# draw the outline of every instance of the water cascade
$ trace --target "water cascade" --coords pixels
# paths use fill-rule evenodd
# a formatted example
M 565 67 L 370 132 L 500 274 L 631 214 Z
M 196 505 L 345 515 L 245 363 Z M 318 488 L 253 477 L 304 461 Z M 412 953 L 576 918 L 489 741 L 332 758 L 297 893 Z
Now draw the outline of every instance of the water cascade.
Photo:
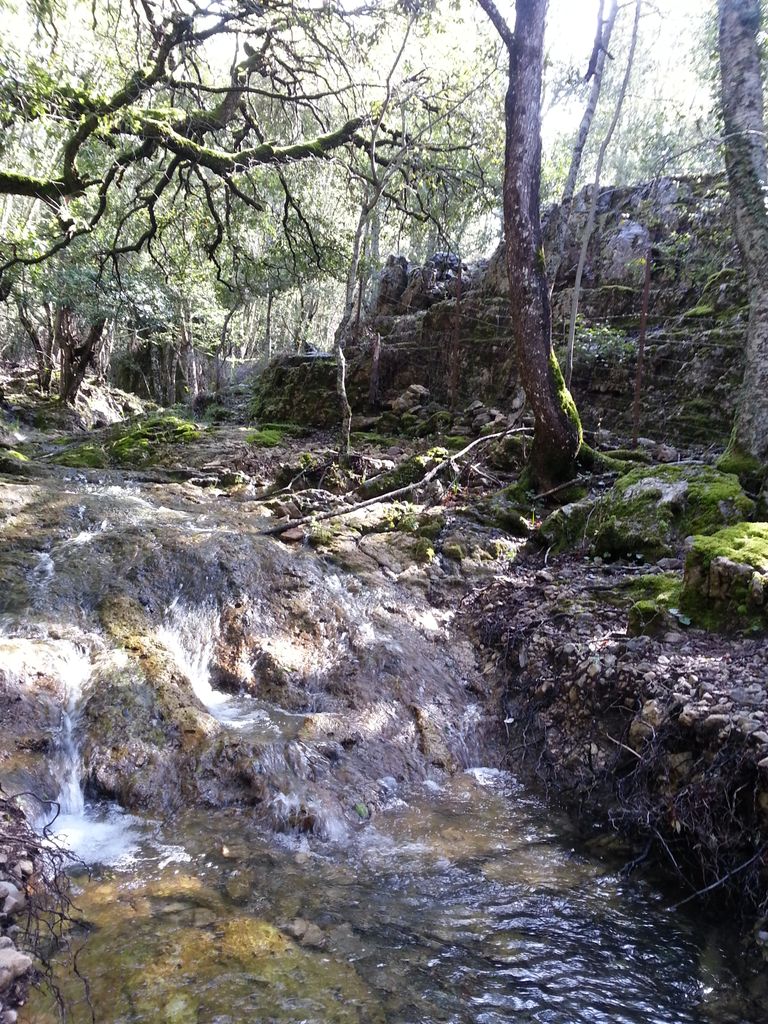
M 731 934 L 673 910 L 654 884 L 621 877 L 621 860 L 581 840 L 527 785 L 500 769 L 503 756 L 488 724 L 493 695 L 479 676 L 474 651 L 451 622 L 455 600 L 431 607 L 424 593 L 375 570 L 341 571 L 310 549 L 286 547 L 259 535 L 254 515 L 208 495 L 171 486 L 97 487 L 74 484 L 63 499 L 52 491 L 34 541 L 44 553 L 32 552 L 3 605 L 0 663 L 33 716 L 39 679 L 58 680 L 63 705 L 51 760 L 60 811 L 51 831 L 96 871 L 75 876 L 77 903 L 90 927 L 72 938 L 78 971 L 57 965 L 57 980 L 74 1024 L 91 1021 L 80 978 L 84 977 L 98 1024 L 186 1021 L 322 1021 L 326 1024 L 507 1024 L 754 1024 L 745 1012 L 723 1013 L 716 994 L 738 989 L 726 957 Z M 245 692 L 227 694 L 215 688 L 222 642 L 233 622 L 243 624 L 242 664 L 253 671 Z M 96 791 L 105 764 L 109 791 L 134 808 L 132 784 L 143 771 L 148 780 L 136 816 L 82 791 L 84 772 Z M 36 992 L 20 1017 L 21 1024 L 55 1024 L 56 1001 Z M 248 615 L 225 618 L 243 599 Z M 166 815 L 161 798 L 178 798 Z M 190 723 L 190 747 L 179 737 Z M 119 608 L 109 620 L 110 598 Z

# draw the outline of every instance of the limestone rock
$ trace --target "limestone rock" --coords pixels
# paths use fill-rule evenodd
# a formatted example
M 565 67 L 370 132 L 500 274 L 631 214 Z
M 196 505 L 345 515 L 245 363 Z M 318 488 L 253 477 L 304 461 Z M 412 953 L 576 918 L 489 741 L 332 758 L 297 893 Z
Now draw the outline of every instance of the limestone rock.
M 33 964 L 32 959 L 27 955 L 20 952 L 14 948 L 0 949 L 0 992 L 30 970 Z

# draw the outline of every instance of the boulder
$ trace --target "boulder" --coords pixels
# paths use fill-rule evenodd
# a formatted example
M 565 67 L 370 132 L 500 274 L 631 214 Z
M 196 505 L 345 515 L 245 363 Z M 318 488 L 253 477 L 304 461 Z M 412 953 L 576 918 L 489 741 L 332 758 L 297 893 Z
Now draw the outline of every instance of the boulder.
M 744 493 L 736 476 L 723 473 L 706 465 L 676 463 L 652 467 L 641 466 L 622 476 L 604 496 L 596 500 L 586 518 L 585 533 L 597 555 L 618 557 L 639 555 L 649 560 L 676 555 L 681 549 L 686 537 L 695 534 L 711 534 L 724 526 L 742 521 L 754 513 L 754 504 Z

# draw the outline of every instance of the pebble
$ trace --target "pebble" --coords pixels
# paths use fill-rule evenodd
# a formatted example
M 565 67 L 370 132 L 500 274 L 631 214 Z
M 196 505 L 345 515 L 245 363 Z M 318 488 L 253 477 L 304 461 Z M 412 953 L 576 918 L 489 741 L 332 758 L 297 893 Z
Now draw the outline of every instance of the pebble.
M 287 926 L 285 930 L 290 936 L 294 938 L 303 946 L 311 948 L 323 948 L 326 944 L 326 936 L 322 929 L 315 923 L 299 917 L 295 919 Z

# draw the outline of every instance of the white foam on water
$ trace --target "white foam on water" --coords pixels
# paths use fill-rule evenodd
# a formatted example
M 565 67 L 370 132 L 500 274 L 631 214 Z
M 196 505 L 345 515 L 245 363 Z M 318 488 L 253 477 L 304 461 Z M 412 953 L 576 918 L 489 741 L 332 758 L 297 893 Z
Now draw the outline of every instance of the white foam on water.
M 80 812 L 60 813 L 46 833 L 60 845 L 65 846 L 79 860 L 89 866 L 99 864 L 117 867 L 125 867 L 135 862 L 140 845 L 141 820 L 125 813 L 116 805 L 84 805 Z
M 78 708 L 84 685 L 91 673 L 91 662 L 86 652 L 73 645 L 63 661 L 60 671 L 65 694 L 65 707 L 62 716 L 58 763 L 59 789 L 57 800 L 63 814 L 79 815 L 83 813 L 85 805 L 80 779 L 81 762 L 79 748 L 75 738 L 75 730 Z
M 193 692 L 214 717 L 225 720 L 238 716 L 232 706 L 232 696 L 215 689 L 210 682 L 210 664 L 218 631 L 218 624 L 215 609 L 211 607 L 191 608 L 182 605 L 176 598 L 166 613 L 166 622 L 158 631 L 158 639 L 169 651 L 192 685 Z

